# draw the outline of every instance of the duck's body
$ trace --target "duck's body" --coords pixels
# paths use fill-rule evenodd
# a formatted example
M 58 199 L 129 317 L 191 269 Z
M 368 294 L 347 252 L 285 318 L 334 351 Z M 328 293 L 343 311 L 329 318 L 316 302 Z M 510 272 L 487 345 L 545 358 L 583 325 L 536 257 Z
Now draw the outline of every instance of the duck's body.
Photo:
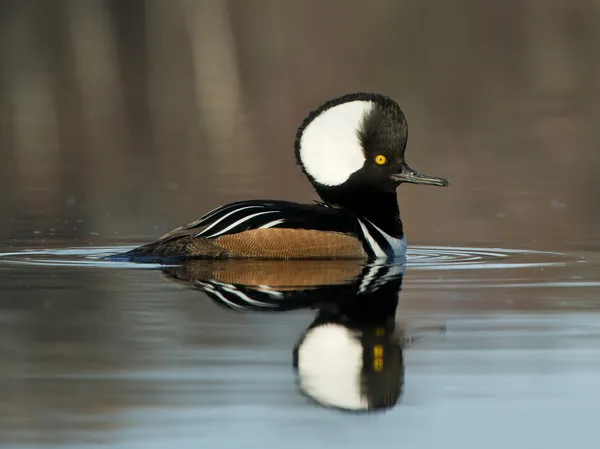
M 155 242 L 137 248 L 122 256 L 154 260 L 161 258 L 246 258 L 301 259 L 391 258 L 405 252 L 405 242 L 400 224 L 394 236 L 382 230 L 365 217 L 356 216 L 349 209 L 323 204 L 302 204 L 283 201 L 251 200 L 224 205 L 208 213 L 196 221 L 168 233 Z
M 242 201 L 221 206 L 188 225 L 175 229 L 154 242 L 117 256 L 131 260 L 150 261 L 177 258 L 248 258 L 289 259 L 396 258 L 405 256 L 406 244 L 397 201 L 396 188 L 402 182 L 418 183 L 445 186 L 447 180 L 422 175 L 409 168 L 404 159 L 407 131 L 406 121 L 398 105 L 389 98 L 376 94 L 357 93 L 345 96 L 328 102 L 311 112 L 299 128 L 295 145 L 297 161 L 324 202 L 313 204 L 302 204 L 284 201 L 258 200 Z

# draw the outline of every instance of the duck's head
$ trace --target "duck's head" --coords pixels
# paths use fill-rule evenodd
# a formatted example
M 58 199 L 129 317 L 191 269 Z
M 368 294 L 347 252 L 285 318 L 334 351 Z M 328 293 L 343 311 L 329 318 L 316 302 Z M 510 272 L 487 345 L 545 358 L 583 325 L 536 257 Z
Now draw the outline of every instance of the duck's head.
M 442 178 L 424 175 L 409 167 L 405 160 L 405 153 L 408 129 L 404 114 L 396 102 L 383 95 L 368 93 L 353 93 L 328 101 L 311 112 L 298 129 L 295 144 L 296 158 L 303 171 L 318 190 L 340 187 L 368 187 L 383 191 L 394 191 L 402 183 L 424 184 L 438 186 L 448 186 L 448 181 Z

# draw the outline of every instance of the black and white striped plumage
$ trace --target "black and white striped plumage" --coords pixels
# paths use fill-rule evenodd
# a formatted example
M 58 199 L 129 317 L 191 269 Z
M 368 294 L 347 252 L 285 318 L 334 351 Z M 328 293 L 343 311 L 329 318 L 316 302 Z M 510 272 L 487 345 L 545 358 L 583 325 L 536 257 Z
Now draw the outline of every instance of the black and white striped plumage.
M 401 260 L 406 254 L 406 242 L 403 235 L 401 238 L 392 237 L 366 218 L 354 215 L 350 210 L 325 203 L 303 204 L 284 201 L 260 200 L 249 200 L 229 204 L 216 208 L 197 220 L 183 227 L 178 228 L 165 235 L 157 242 L 137 248 L 114 258 L 131 258 L 142 261 L 146 258 L 156 261 L 156 248 L 164 247 L 170 250 L 179 242 L 185 241 L 217 239 L 224 236 L 241 234 L 253 230 L 281 229 L 322 231 L 325 242 L 329 235 L 343 235 L 356 239 L 358 245 L 369 259 Z M 178 258 L 179 253 L 165 254 L 165 258 Z M 289 244 L 294 245 L 293 240 Z
M 139 261 L 157 261 L 176 258 L 233 258 L 310 259 L 331 258 L 392 259 L 405 257 L 406 243 L 397 201 L 396 189 L 402 182 L 446 186 L 447 180 L 423 175 L 413 170 L 406 164 L 404 156 L 407 138 L 407 122 L 398 104 L 389 98 L 378 94 L 356 93 L 331 100 L 312 111 L 299 127 L 295 143 L 296 160 L 324 203 L 302 204 L 283 201 L 259 200 L 242 201 L 221 206 L 186 226 L 178 228 L 157 241 L 112 258 Z
M 355 228 L 352 222 L 352 216 L 350 212 L 330 205 L 321 203 L 313 204 L 301 204 L 287 201 L 265 200 L 248 200 L 227 204 L 214 209 L 193 222 L 172 232 L 175 233 L 180 230 L 202 229 L 195 235 L 199 237 L 212 238 L 227 234 L 232 234 L 254 229 L 264 229 L 274 227 L 280 227 L 306 229 L 314 229 L 324 231 L 334 230 L 338 232 L 349 233 L 353 232 Z
M 366 218 L 356 216 L 347 209 L 326 203 L 302 204 L 284 201 L 262 200 L 251 200 L 232 203 L 216 208 L 183 229 L 187 231 L 194 229 L 204 228 L 194 236 L 210 239 L 228 234 L 235 234 L 254 229 L 280 228 L 303 229 L 342 233 L 354 236 L 360 240 L 366 253 L 371 258 L 382 258 L 386 259 L 404 257 L 406 252 L 406 245 L 404 237 L 400 238 L 393 237 L 383 231 Z

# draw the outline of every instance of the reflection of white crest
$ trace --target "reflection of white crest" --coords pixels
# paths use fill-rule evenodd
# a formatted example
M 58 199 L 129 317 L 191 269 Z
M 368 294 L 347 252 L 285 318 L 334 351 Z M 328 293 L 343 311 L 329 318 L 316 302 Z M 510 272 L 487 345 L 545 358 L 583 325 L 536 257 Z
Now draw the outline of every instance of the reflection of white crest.
M 365 155 L 358 134 L 364 118 L 373 107 L 373 103 L 369 101 L 352 101 L 329 108 L 312 120 L 304 130 L 300 139 L 300 158 L 307 173 L 319 184 L 330 186 L 340 185 L 364 165 Z
M 302 390 L 321 404 L 352 410 L 363 410 L 368 408 L 368 401 L 361 391 L 361 373 L 363 365 L 363 348 L 359 339 L 352 331 L 343 326 L 335 324 L 326 324 L 309 330 L 298 348 L 298 373 Z

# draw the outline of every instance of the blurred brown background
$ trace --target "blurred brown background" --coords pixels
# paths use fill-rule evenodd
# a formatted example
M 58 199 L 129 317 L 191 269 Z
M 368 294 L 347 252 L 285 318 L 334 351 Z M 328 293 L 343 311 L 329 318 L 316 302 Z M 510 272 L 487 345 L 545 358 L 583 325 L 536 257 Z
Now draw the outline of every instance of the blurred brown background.
M 575 240 L 599 246 L 600 106 L 600 0 L 414 1 L 384 0 L 247 0 L 0 0 L 0 188 L 0 239 L 13 245 L 26 240 L 59 238 L 74 241 L 130 242 L 153 238 L 223 202 L 248 198 L 269 197 L 308 201 L 315 196 L 295 164 L 292 147 L 296 127 L 311 108 L 332 97 L 353 91 L 379 91 L 398 99 L 408 118 L 410 129 L 408 159 L 414 167 L 428 174 L 449 177 L 450 189 L 401 186 L 400 201 L 411 244 L 464 244 L 549 247 Z

